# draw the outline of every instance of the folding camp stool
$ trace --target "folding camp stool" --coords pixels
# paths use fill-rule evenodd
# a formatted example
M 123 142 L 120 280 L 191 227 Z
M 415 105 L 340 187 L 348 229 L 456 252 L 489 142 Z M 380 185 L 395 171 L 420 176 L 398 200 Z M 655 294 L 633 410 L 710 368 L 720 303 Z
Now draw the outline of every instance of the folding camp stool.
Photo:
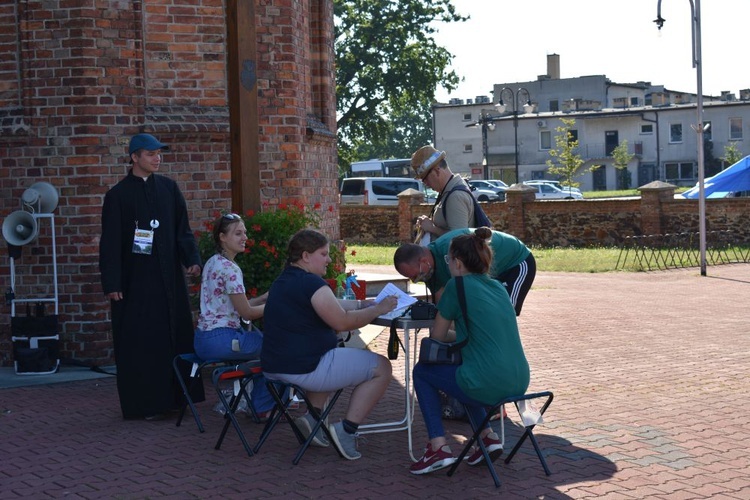
M 333 439 L 325 423 L 330 412 L 344 389 L 337 390 L 329 399 L 320 415 L 310 402 L 304 390 L 297 385 L 285 382 L 267 380 L 266 385 L 276 404 L 262 433 L 253 451 L 257 453 L 276 425 L 283 416 L 290 425 L 297 439 L 301 445 L 293 460 L 293 464 L 297 465 L 305 452 L 312 442 L 319 429 L 323 430 L 331 444 Z M 294 421 L 289 411 L 289 407 L 293 400 L 291 395 L 295 393 L 300 395 L 305 403 L 307 410 L 316 418 L 316 423 L 313 427 L 310 434 L 306 439 Z
M 214 449 L 219 450 L 230 425 L 233 425 L 248 455 L 252 457 L 253 453 L 236 418 L 236 411 L 243 396 L 248 402 L 248 407 L 255 422 L 260 424 L 260 420 L 253 406 L 246 388 L 253 383 L 262 373 L 259 360 L 254 360 L 228 367 L 219 367 L 213 370 L 212 382 L 225 411 L 225 422 Z M 231 398 L 228 400 L 223 390 L 222 383 L 232 381 L 234 386 Z
M 518 403 L 541 398 L 547 398 L 539 411 L 539 417 L 543 416 L 553 399 L 553 393 L 549 391 L 540 392 L 506 398 L 498 402 L 489 409 L 485 418 L 478 427 L 467 410 L 469 420 L 474 433 L 467 443 L 456 461 L 452 464 L 447 473 L 448 476 L 452 476 L 458 466 L 469 452 L 472 446 L 477 443 L 484 456 L 484 463 L 488 466 L 496 487 L 500 487 L 501 483 L 483 441 L 479 437 L 483 429 L 487 427 L 492 415 L 503 408 L 505 404 L 514 403 L 523 423 L 523 417 Z M 551 472 L 542 453 L 541 449 L 533 433 L 536 424 L 524 425 L 524 432 L 504 461 L 508 465 L 528 436 L 544 469 L 545 473 L 549 476 Z M 503 429 L 503 443 L 504 441 L 504 427 Z
M 205 430 L 196 407 L 191 397 L 190 393 L 196 384 L 203 383 L 202 372 L 203 368 L 210 368 L 235 365 L 247 360 L 204 360 L 192 352 L 185 354 L 178 354 L 173 360 L 173 368 L 185 398 L 176 422 L 176 426 L 180 426 L 187 408 L 189 406 L 199 431 L 203 433 Z M 186 363 L 191 365 L 189 379 L 189 383 L 186 382 L 180 367 L 180 363 Z

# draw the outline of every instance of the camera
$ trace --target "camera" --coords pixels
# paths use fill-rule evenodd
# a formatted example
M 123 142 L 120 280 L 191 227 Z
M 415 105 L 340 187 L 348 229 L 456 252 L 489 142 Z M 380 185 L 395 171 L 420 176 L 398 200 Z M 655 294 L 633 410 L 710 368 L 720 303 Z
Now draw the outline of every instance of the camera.
M 437 308 L 435 304 L 419 300 L 411 306 L 411 318 L 415 320 L 425 320 L 434 319 L 437 314 Z

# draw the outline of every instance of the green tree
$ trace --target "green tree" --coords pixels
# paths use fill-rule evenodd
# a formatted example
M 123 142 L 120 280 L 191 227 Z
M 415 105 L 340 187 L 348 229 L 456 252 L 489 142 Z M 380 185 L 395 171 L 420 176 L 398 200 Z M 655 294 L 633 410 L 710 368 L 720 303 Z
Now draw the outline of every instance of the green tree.
M 340 168 L 357 159 L 365 159 L 369 156 L 358 156 L 364 144 L 376 145 L 378 156 L 400 156 L 384 149 L 392 136 L 423 141 L 425 137 L 431 137 L 431 114 L 409 116 L 419 110 L 423 110 L 432 103 L 438 84 L 451 91 L 457 87 L 460 78 L 449 67 L 452 57 L 450 52 L 436 44 L 432 36 L 436 29 L 436 22 L 461 22 L 468 18 L 456 13 L 449 0 L 334 0 L 338 145 Z M 421 142 L 407 146 L 409 151 L 425 144 Z
M 576 188 L 580 183 L 572 180 L 574 177 L 583 174 L 579 170 L 584 163 L 584 161 L 577 151 L 579 142 L 571 132 L 576 123 L 574 118 L 561 118 L 563 125 L 556 127 L 558 134 L 554 137 L 556 148 L 550 150 L 549 154 L 552 158 L 546 161 L 549 173 L 559 176 L 561 184 Z
M 628 144 L 627 140 L 623 140 L 612 151 L 613 162 L 614 166 L 618 173 L 618 182 L 617 189 L 630 189 L 631 185 L 631 178 L 630 173 L 627 169 L 628 165 L 634 156 L 635 155 L 628 152 Z
M 431 105 L 427 104 L 417 108 L 405 109 L 388 117 L 387 124 L 388 133 L 372 141 L 361 139 L 357 139 L 352 142 L 352 148 L 347 153 L 351 153 L 351 157 L 340 158 L 344 165 L 348 165 L 353 161 L 374 158 L 386 159 L 391 158 L 409 158 L 419 147 L 432 143 L 432 134 L 429 127 L 430 119 L 425 123 L 425 117 L 431 117 Z
M 727 166 L 730 166 L 739 161 L 743 158 L 742 154 L 737 147 L 736 142 L 729 142 L 724 149 L 724 155 L 721 159 L 726 162 Z

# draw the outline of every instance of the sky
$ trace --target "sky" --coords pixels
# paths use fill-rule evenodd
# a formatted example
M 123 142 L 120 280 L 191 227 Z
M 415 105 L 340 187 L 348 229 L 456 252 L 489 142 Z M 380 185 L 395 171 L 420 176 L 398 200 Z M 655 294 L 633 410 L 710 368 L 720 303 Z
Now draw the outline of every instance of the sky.
M 480 95 L 490 96 L 494 83 L 535 81 L 539 75 L 547 74 L 547 54 L 560 55 L 560 78 L 602 75 L 617 83 L 648 81 L 671 90 L 695 93 L 697 89 L 697 72 L 693 66 L 690 0 L 661 0 L 661 16 L 666 20 L 661 31 L 655 25 L 659 0 L 451 0 L 458 12 L 472 17 L 464 23 L 437 23 L 436 41 L 454 55 L 452 68 L 463 80 L 456 91 L 449 93 L 439 86 L 436 97 L 439 102 L 447 102 L 451 98 L 472 99 Z M 739 99 L 739 89 L 750 89 L 750 69 L 745 55 L 747 23 L 750 18 L 750 0 L 692 0 L 700 3 L 702 80 L 704 95 L 720 95 L 721 91 L 731 91 Z

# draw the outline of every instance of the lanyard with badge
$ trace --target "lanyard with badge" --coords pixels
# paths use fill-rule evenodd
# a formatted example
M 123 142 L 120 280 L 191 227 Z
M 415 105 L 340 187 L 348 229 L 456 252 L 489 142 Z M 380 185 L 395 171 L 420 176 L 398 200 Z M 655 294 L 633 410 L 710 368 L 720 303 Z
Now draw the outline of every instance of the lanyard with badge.
M 154 234 L 155 230 L 159 227 L 159 221 L 153 218 L 150 222 L 151 229 L 139 229 L 137 219 L 135 222 L 135 228 L 132 252 L 135 254 L 151 255 L 153 246 Z

